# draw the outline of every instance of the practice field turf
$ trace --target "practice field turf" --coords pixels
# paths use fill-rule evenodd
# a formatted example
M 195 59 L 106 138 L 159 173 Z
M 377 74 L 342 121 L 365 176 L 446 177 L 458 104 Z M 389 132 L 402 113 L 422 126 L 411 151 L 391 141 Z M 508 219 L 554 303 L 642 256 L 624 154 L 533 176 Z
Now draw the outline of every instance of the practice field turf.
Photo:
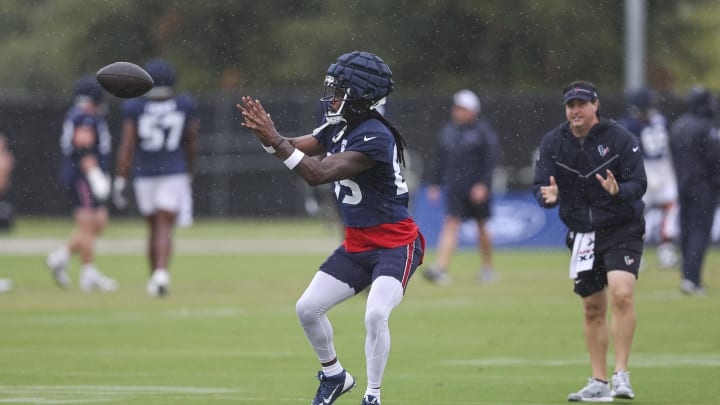
M 0 296 L 0 404 L 309 404 L 318 384 L 315 375 L 318 365 L 295 316 L 295 302 L 338 237 L 326 225 L 310 221 L 203 221 L 178 233 L 178 248 L 172 264 L 173 290 L 167 299 L 155 300 L 145 296 L 146 262 L 142 249 L 143 223 L 128 220 L 111 225 L 97 266 L 120 282 L 120 291 L 111 294 L 83 293 L 75 287 L 63 292 L 55 286 L 43 264 L 45 252 L 31 247 L 51 245 L 68 235 L 69 221 L 22 221 L 14 234 L 0 237 L 0 246 L 25 246 L 21 253 L 0 253 L 0 278 L 12 278 L 16 288 Z M 494 257 L 502 281 L 493 285 L 479 285 L 474 279 L 479 260 L 473 252 L 459 252 L 452 264 L 453 283 L 447 287 L 432 286 L 418 274 L 412 279 L 405 298 L 391 318 L 392 350 L 383 385 L 382 405 L 521 404 L 565 404 L 567 394 L 582 387 L 590 373 L 582 331 L 582 309 L 567 276 L 567 252 L 563 250 L 539 251 L 499 250 Z M 720 404 L 720 255 L 713 249 L 706 265 L 707 297 L 685 297 L 679 292 L 677 272 L 657 269 L 653 250 L 648 250 L 636 292 L 638 323 L 630 370 L 636 397 L 634 404 Z M 330 312 L 341 362 L 358 379 L 358 387 L 338 400 L 336 405 L 359 405 L 365 387 L 363 293 Z M 75 260 L 69 274 L 76 280 L 78 271 Z M 112 244 L 126 246 L 113 253 Z M 293 249 L 293 244 L 308 247 L 303 250 Z

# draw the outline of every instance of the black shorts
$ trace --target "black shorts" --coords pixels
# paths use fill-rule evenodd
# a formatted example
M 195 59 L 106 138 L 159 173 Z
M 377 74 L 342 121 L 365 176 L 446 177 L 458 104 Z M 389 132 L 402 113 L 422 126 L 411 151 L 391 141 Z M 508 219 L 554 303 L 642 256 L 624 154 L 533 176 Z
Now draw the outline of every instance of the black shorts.
M 595 256 L 592 270 L 578 272 L 574 287 L 574 292 L 583 298 L 603 290 L 607 285 L 607 272 L 617 270 L 629 272 L 637 278 L 644 244 L 645 222 L 643 218 L 636 218 L 631 222 L 605 230 L 596 231 L 595 246 Z
M 458 217 L 463 219 L 474 218 L 478 220 L 483 220 L 489 218 L 491 214 L 489 200 L 480 204 L 475 204 L 471 202 L 467 193 L 448 192 L 446 199 L 448 215 Z

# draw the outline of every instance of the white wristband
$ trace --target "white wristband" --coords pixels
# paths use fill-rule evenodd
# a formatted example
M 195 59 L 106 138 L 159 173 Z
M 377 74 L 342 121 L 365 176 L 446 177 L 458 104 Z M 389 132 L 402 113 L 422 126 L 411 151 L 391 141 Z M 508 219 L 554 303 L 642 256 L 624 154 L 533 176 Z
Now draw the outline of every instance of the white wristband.
M 97 165 L 87 172 L 86 177 L 88 183 L 89 183 L 92 194 L 99 200 L 103 201 L 107 199 L 111 190 L 111 184 L 110 180 L 101 169 Z
M 284 160 L 284 164 L 291 170 L 292 170 L 298 165 L 305 155 L 303 152 L 298 149 L 295 149 L 293 153 L 286 159 Z

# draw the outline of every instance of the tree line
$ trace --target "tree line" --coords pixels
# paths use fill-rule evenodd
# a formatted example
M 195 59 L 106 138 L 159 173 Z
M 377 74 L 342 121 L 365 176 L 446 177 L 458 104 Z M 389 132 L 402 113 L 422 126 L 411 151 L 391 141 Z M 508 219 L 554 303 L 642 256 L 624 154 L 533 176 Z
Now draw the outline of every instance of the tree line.
M 357 49 L 375 52 L 392 67 L 399 88 L 406 92 L 446 94 L 462 86 L 493 91 L 554 92 L 568 82 L 582 77 L 593 80 L 602 88 L 616 91 L 623 86 L 624 2 L 617 0 L 576 1 L 570 0 L 445 0 L 276 0 L 258 1 L 214 0 L 3 0 L 0 9 L 0 97 L 67 97 L 76 79 L 114 61 L 125 60 L 141 64 L 158 56 L 175 64 L 182 88 L 203 95 L 223 90 L 234 91 L 241 88 L 296 88 L 320 87 L 326 67 L 340 54 Z M 714 73 L 720 63 L 720 3 L 713 0 L 647 1 L 647 83 L 662 91 L 683 91 L 699 82 L 720 89 L 720 76 Z

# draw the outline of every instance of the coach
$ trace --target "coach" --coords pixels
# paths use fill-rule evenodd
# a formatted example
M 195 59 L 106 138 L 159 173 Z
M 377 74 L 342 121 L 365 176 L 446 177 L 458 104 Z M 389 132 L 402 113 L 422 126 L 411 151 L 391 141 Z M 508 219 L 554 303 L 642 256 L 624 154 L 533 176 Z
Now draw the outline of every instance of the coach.
M 569 229 L 569 240 L 573 246 L 569 275 L 574 281 L 574 292 L 582 298 L 584 310 L 584 330 L 592 368 L 592 378 L 584 388 L 568 396 L 568 401 L 611 401 L 613 397 L 631 399 L 635 396 L 630 384 L 627 368 L 636 322 L 633 295 L 642 253 L 645 224 L 643 219 L 644 205 L 641 199 L 647 187 L 647 183 L 638 138 L 611 120 L 600 119 L 598 91 L 592 83 L 583 80 L 569 84 L 563 91 L 563 100 L 567 121 L 545 135 L 541 142 L 535 170 L 534 193 L 541 206 L 549 208 L 559 205 L 560 218 Z M 615 372 L 612 378 L 612 391 L 607 379 L 608 323 L 606 314 L 610 300 L 612 315 L 612 333 L 615 356 Z

